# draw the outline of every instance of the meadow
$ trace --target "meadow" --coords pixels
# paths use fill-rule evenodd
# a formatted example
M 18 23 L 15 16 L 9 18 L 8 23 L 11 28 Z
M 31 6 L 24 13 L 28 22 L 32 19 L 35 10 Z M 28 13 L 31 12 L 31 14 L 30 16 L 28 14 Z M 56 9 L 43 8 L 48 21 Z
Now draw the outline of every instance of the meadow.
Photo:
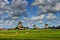
M 39 30 L 0 30 L 0 40 L 60 40 L 60 29 L 41 29 Z

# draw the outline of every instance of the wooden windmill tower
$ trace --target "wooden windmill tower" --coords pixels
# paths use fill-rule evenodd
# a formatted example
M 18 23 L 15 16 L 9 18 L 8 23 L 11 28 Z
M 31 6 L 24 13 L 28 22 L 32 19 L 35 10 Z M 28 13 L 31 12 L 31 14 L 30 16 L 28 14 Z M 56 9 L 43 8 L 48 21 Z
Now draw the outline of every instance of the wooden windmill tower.
M 19 30 L 23 30 L 23 27 L 22 22 L 19 22 L 17 27 Z
M 48 24 L 45 24 L 45 29 L 48 29 Z

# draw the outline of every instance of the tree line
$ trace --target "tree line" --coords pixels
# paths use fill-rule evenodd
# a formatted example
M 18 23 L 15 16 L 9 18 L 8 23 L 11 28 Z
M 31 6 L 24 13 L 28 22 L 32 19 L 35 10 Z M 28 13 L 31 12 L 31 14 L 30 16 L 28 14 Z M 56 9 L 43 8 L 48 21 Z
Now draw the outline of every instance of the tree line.
M 60 29 L 60 25 L 58 26 L 48 27 L 50 29 Z

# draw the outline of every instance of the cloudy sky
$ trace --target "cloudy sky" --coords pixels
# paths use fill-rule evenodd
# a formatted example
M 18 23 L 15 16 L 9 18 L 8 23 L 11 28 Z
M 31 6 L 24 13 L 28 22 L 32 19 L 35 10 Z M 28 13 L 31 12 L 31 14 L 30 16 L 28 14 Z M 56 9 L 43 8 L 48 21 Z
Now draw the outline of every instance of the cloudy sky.
M 36 24 L 37 26 L 43 28 L 45 23 L 49 24 L 49 26 L 56 26 L 60 25 L 60 0 L 0 0 L 0 28 L 15 28 L 20 20 L 21 22 L 22 20 L 23 26 L 27 27 L 26 26 L 32 27 L 32 25 Z

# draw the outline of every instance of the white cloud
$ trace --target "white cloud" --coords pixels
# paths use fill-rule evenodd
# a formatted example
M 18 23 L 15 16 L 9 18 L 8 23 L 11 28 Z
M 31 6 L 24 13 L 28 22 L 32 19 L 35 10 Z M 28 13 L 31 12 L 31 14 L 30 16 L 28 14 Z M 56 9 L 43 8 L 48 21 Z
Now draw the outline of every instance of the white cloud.
M 41 14 L 43 15 L 31 17 L 31 20 L 36 20 L 34 21 L 43 20 L 45 18 L 45 14 Z
M 10 26 L 14 24 L 15 24 L 16 21 L 14 20 L 0 20 L 0 26 L 6 26 L 4 25 L 9 26 Z
M 27 7 L 27 1 L 26 0 L 22 1 L 24 0 L 13 0 L 11 5 L 10 6 L 10 10 L 11 8 L 10 12 L 12 16 L 23 16 L 21 15 L 26 16 L 27 16 L 26 5 Z M 12 12 L 12 10 L 13 10 L 13 11 Z
M 4 13 L 8 13 L 9 16 L 16 18 L 16 17 L 25 16 L 26 17 L 27 16 L 27 12 L 26 8 L 28 3 L 27 4 L 27 0 L 13 0 L 10 2 L 7 1 L 9 0 L 1 0 L 0 3 L 0 15 L 1 15 Z M 9 4 L 10 3 L 12 4 Z M 0 16 L 0 17 L 1 17 L 2 16 Z
M 60 11 L 60 2 L 58 3 L 57 3 L 55 8 L 56 8 L 57 11 Z
M 60 0 L 36 0 L 31 4 L 34 6 L 38 6 L 40 10 L 39 12 L 40 14 L 47 13 L 53 13 L 60 12 Z
M 41 24 L 43 24 L 43 21 L 37 21 Z
M 49 20 L 54 19 L 58 18 L 57 17 L 55 14 L 55 13 L 60 12 L 60 0 L 35 0 L 32 4 L 32 6 L 38 6 L 39 10 L 38 14 L 39 12 L 40 16 L 41 14 L 45 14 L 48 13 L 48 15 L 46 19 L 51 19 Z M 38 19 L 40 18 L 37 18 L 34 20 Z
M 9 4 L 8 0 L 5 0 L 3 1 L 7 4 Z
M 52 13 L 49 13 L 46 19 L 52 20 L 57 18 L 57 16 Z
M 0 20 L 0 24 L 3 24 L 5 22 L 2 20 Z
M 12 17 L 12 19 L 15 19 L 13 20 L 20 18 L 18 17 Z
M 13 20 L 9 20 L 5 21 L 4 25 L 9 25 L 7 26 L 13 25 L 15 21 Z
M 0 15 L 3 14 L 3 11 L 0 11 Z

